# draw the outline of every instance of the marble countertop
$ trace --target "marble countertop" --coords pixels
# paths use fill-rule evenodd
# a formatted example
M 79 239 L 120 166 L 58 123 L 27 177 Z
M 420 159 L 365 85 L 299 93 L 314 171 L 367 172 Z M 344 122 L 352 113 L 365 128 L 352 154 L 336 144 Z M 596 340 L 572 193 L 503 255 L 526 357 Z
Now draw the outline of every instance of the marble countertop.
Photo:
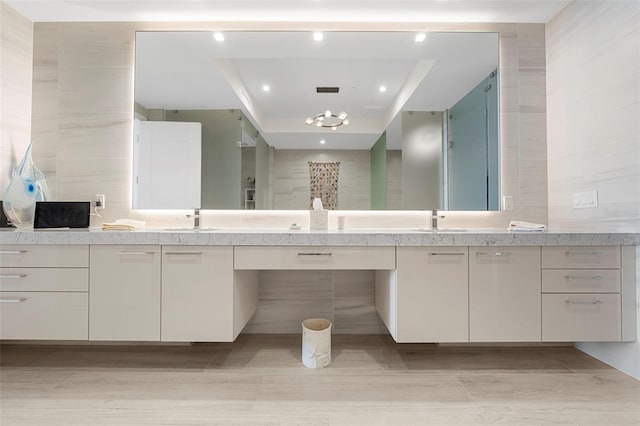
M 433 231 L 427 230 L 392 228 L 329 230 L 295 230 L 271 228 L 265 229 L 258 228 L 192 229 L 149 229 L 132 231 L 105 231 L 94 228 L 78 230 L 59 230 L 7 229 L 0 231 L 0 245 L 22 244 L 132 244 L 171 245 L 305 245 L 322 246 L 326 245 L 349 246 L 496 246 L 501 245 L 536 246 L 619 245 L 640 246 L 640 232 L 590 232 L 551 230 L 544 232 L 512 232 L 500 229 L 458 229 Z

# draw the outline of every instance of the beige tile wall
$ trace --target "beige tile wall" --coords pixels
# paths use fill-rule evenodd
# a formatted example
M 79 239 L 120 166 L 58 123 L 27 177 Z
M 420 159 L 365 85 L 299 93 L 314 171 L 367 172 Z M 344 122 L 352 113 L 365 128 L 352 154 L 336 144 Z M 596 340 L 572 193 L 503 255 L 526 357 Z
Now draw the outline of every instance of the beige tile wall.
M 31 135 L 31 105 L 33 44 L 33 26 L 31 22 L 19 14 L 4 2 L 0 2 L 0 200 L 9 181 L 11 172 L 17 162 L 21 160 L 30 140 Z
M 338 185 L 338 209 L 361 210 L 368 210 L 371 204 L 370 165 L 370 150 L 281 150 L 275 149 L 274 154 L 274 194 L 273 205 L 276 210 L 310 209 L 310 179 L 308 162 L 340 162 Z
M 549 218 L 551 224 L 566 227 L 585 227 L 610 230 L 621 229 L 640 229 L 640 4 L 636 1 L 604 2 L 587 1 L 582 4 L 572 4 L 552 20 L 547 27 L 548 101 L 548 142 Z M 572 192 L 598 190 L 599 207 L 591 209 L 572 209 Z
M 301 321 L 307 318 L 321 317 L 331 320 L 333 324 L 333 333 L 344 334 L 381 334 L 386 333 L 385 327 L 375 311 L 374 298 L 374 271 L 259 271 L 259 303 L 257 312 L 245 329 L 245 333 L 299 333 L 301 329 Z
M 387 169 L 386 189 L 387 193 L 387 206 L 389 210 L 400 209 L 402 204 L 402 150 L 387 150 L 387 161 L 386 165 Z
M 106 194 L 107 208 L 102 219 L 93 220 L 93 225 L 119 218 L 128 217 L 146 220 L 153 226 L 190 226 L 183 212 L 130 211 L 131 147 L 133 98 L 134 31 L 148 29 L 251 29 L 308 30 L 320 27 L 339 30 L 392 30 L 495 31 L 500 33 L 502 194 L 514 197 L 514 210 L 501 212 L 449 212 L 444 226 L 505 227 L 511 219 L 547 222 L 544 25 L 531 24 L 388 24 L 344 23 L 315 24 L 299 23 L 210 23 L 206 24 L 134 23 L 39 23 L 35 25 L 33 100 L 33 134 L 36 141 L 35 160 L 45 171 L 58 199 L 92 199 L 95 193 Z M 337 332 L 360 333 L 376 333 L 382 331 L 379 319 L 374 313 L 371 273 L 321 272 L 294 273 L 274 271 L 260 273 L 260 303 L 258 312 L 246 330 L 256 332 L 298 332 L 300 318 L 314 314 L 334 319 Z M 294 222 L 308 227 L 308 213 L 304 211 L 281 210 L 277 211 L 211 211 L 203 213 L 203 226 L 228 227 L 285 227 Z M 426 212 L 387 212 L 349 211 L 345 214 L 347 227 L 424 227 L 428 224 Z M 329 225 L 335 228 L 335 215 L 331 213 Z

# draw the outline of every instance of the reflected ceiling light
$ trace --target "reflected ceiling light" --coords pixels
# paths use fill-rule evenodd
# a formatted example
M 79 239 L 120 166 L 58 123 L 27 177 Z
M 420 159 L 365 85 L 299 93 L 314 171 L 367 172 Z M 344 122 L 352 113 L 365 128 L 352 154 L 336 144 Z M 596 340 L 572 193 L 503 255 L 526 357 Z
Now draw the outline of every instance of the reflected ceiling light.
M 323 39 L 323 33 L 321 32 L 315 32 L 314 31 L 313 36 L 314 41 L 322 41 Z
M 417 33 L 415 37 L 415 42 L 422 42 L 426 40 L 426 33 Z
M 220 32 L 214 32 L 213 36 L 216 41 L 220 42 L 224 41 L 224 34 Z
M 270 86 L 266 84 L 265 83 L 262 87 L 262 90 L 265 92 L 269 92 L 270 90 Z
M 349 124 L 349 120 L 347 118 L 347 112 L 340 112 L 339 114 L 335 114 L 328 110 L 323 113 L 317 115 L 313 117 L 307 117 L 305 120 L 305 124 L 310 125 L 315 125 L 316 127 L 329 128 L 335 131 L 340 126 Z
M 387 88 L 386 86 L 382 85 L 379 87 L 379 91 L 382 92 L 386 92 Z
M 325 144 L 325 140 L 320 140 L 320 144 Z

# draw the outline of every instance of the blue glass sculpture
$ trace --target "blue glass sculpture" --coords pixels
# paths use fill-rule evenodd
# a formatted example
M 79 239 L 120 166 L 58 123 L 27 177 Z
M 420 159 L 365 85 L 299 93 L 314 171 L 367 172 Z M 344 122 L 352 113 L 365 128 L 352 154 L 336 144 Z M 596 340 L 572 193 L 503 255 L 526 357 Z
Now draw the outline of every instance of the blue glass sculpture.
M 20 164 L 12 171 L 11 179 L 2 197 L 3 203 L 2 202 L 3 209 L 9 221 L 16 227 L 23 227 L 32 226 L 34 219 L 35 205 L 36 201 L 44 201 L 51 198 L 44 174 L 34 166 L 31 155 L 32 145 L 31 141 Z

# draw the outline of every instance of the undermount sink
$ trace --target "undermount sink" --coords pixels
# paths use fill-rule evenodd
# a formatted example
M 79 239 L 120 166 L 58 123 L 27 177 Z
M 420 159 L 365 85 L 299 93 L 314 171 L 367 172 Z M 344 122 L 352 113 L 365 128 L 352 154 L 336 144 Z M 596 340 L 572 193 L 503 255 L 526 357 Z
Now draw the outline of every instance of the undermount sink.
M 181 227 L 178 227 L 174 228 L 160 228 L 154 229 L 152 230 L 165 231 L 192 231 L 196 232 L 211 231 L 215 231 L 220 229 L 216 228 L 197 228 L 197 229 L 185 227 L 179 228 Z
M 435 230 L 434 230 L 430 228 L 415 228 L 414 231 L 427 232 L 431 232 L 436 233 L 440 232 L 444 233 L 453 232 L 468 232 L 468 229 L 458 228 L 439 228 Z

